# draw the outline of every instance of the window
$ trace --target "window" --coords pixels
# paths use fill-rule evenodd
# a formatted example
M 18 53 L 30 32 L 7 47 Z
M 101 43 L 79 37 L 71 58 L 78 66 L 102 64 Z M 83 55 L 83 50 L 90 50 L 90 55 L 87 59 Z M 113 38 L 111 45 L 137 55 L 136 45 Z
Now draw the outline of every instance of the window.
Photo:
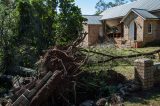
M 151 34 L 152 32 L 152 24 L 148 24 L 148 33 Z

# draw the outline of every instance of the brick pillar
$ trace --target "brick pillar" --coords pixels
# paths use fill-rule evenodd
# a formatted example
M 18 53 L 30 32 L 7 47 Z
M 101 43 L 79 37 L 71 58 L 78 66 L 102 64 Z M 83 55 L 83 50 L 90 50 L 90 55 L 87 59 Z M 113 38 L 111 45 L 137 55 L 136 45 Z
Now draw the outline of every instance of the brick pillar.
M 153 87 L 154 81 L 154 68 L 153 61 L 149 59 L 139 59 L 135 60 L 135 80 L 140 82 L 141 86 L 143 90 L 147 90 Z

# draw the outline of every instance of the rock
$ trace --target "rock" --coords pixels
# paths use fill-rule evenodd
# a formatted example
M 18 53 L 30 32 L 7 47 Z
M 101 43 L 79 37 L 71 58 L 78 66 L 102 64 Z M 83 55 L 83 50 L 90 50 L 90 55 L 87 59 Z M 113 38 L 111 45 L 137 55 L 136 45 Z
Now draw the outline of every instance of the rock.
M 128 86 L 128 91 L 131 92 L 135 91 L 136 89 L 136 87 L 133 83 L 129 88 Z
M 105 105 L 107 101 L 108 100 L 104 98 L 100 98 L 102 99 L 99 99 L 96 103 L 97 106 L 105 106 Z
M 9 102 L 5 99 L 3 99 L 1 103 L 2 106 L 7 106 L 5 105 Z
M 113 94 L 108 100 L 108 105 L 115 106 L 122 106 L 123 100 L 119 95 L 115 94 Z
M 124 86 L 120 83 L 121 84 L 118 84 L 117 88 L 119 89 L 123 87 Z
M 125 96 L 126 94 L 125 90 L 126 89 L 122 88 L 119 90 L 122 95 Z
M 8 98 L 7 103 L 5 106 L 12 106 L 12 101 L 13 100 L 9 99 Z
M 92 100 L 88 100 L 84 102 L 79 105 L 80 106 L 95 106 L 93 101 Z

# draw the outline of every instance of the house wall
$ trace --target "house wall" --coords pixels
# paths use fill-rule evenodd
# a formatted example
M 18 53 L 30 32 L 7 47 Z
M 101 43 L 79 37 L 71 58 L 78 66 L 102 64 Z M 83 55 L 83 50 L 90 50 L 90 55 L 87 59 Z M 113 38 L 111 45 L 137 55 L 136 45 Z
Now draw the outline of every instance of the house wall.
M 125 20 L 124 23 L 124 40 L 126 40 L 128 44 L 129 42 L 131 45 L 131 46 L 135 45 L 135 41 L 131 41 L 130 38 L 129 31 L 129 27 L 130 23 L 134 20 L 136 24 L 137 28 L 137 38 L 136 42 L 141 42 L 141 45 L 143 45 L 147 43 L 147 42 L 151 42 L 155 40 L 159 40 L 158 39 L 160 40 L 160 20 L 152 19 L 146 20 L 142 18 L 143 17 L 137 15 L 132 12 L 131 12 Z M 152 33 L 149 34 L 148 31 L 148 25 L 151 24 L 152 24 Z M 153 14 L 160 17 L 160 11 L 155 11 L 157 12 L 151 13 Z
M 139 42 L 143 41 L 144 26 L 144 22 L 143 18 L 139 16 L 134 14 L 130 14 L 126 20 L 125 19 L 124 26 L 124 40 L 126 40 L 130 42 L 131 39 L 129 33 L 129 28 L 130 24 L 134 19 L 135 24 L 136 22 L 137 32 L 137 41 Z
M 144 23 L 144 36 L 143 40 L 144 38 L 144 43 L 151 42 L 155 40 L 159 40 L 158 39 L 160 40 L 160 20 L 145 20 Z M 148 33 L 148 25 L 151 24 L 152 24 L 152 33 Z
M 129 40 L 129 26 L 128 26 L 124 24 L 123 28 L 124 26 L 124 32 L 123 30 L 124 34 L 123 32 L 124 36 L 124 40 Z
M 83 31 L 88 33 L 83 42 L 82 41 L 82 46 L 86 47 L 89 46 L 94 45 L 98 43 L 98 38 L 100 31 L 101 29 L 102 31 L 102 25 L 83 25 L 83 29 L 85 29 Z
M 147 42 L 151 42 L 155 40 L 159 40 L 158 39 L 160 40 L 160 20 L 143 20 L 143 18 L 139 16 L 133 20 L 135 21 L 135 22 L 137 26 L 137 42 L 142 42 L 143 45 L 147 43 Z M 124 26 L 124 39 L 128 41 L 126 42 L 130 43 L 131 42 L 131 47 L 133 44 L 134 46 L 134 42 L 132 42 L 130 41 L 129 34 L 129 26 L 125 25 Z M 148 33 L 148 25 L 151 24 L 152 24 L 152 33 Z
M 102 25 L 88 25 L 88 46 L 94 45 L 98 43 L 98 38 L 101 28 L 102 30 Z
M 125 19 L 123 23 L 124 23 L 123 29 L 124 31 L 123 32 L 124 36 L 124 40 L 128 41 L 129 40 L 130 40 L 129 32 L 129 28 L 130 24 L 132 21 L 133 19 L 134 21 L 135 14 L 131 13 L 130 14 L 126 19 Z
M 137 41 L 140 42 L 144 40 L 143 38 L 144 30 L 144 21 L 142 17 L 138 16 L 135 20 L 135 21 L 137 28 Z
M 88 46 L 88 34 L 87 34 L 85 38 L 81 44 L 81 46 L 85 46 L 84 47 Z M 88 33 L 88 24 L 84 24 L 86 25 L 83 25 L 83 32 L 87 32 Z

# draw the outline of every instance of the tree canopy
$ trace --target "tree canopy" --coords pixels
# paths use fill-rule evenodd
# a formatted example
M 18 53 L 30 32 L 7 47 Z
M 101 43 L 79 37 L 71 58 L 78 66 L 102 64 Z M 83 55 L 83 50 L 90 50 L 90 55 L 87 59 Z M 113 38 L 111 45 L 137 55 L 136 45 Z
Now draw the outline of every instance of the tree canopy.
M 2 70 L 7 70 L 8 67 L 11 67 L 15 65 L 18 65 L 26 67 L 34 67 L 34 63 L 38 60 L 39 56 L 42 55 L 42 51 L 56 44 L 61 45 L 66 44 L 76 39 L 79 34 L 78 34 L 82 29 L 82 25 L 83 17 L 82 17 L 80 9 L 76 6 L 75 5 L 74 0 L 19 0 L 1 0 L 0 3 L 0 49 L 1 47 L 0 54 L 0 62 L 1 66 L 5 66 Z

